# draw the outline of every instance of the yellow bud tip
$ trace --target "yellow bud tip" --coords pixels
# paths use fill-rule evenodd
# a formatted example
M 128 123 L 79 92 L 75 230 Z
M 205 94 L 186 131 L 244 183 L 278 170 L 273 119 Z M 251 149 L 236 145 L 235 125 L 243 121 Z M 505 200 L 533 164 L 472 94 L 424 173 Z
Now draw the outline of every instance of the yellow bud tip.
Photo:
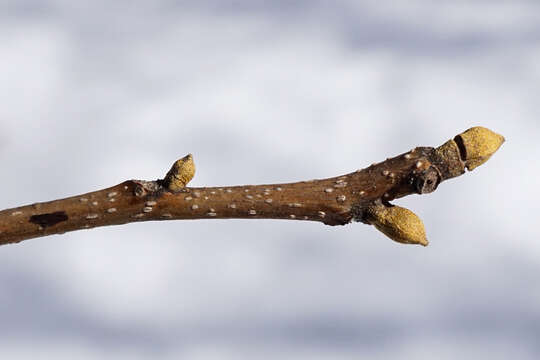
M 466 168 L 470 171 L 486 162 L 499 148 L 505 141 L 504 137 L 484 127 L 477 126 L 479 127 L 473 127 L 458 135 L 454 139 L 459 148 L 461 157 L 465 164 Z
M 427 239 L 423 222 L 418 216 L 411 211 L 405 208 L 397 206 L 388 207 L 380 205 L 374 206 L 368 209 L 368 221 L 380 231 L 393 240 L 400 243 L 409 244 L 418 244 L 426 247 L 429 243 Z
M 164 183 L 167 188 L 171 191 L 177 191 L 185 187 L 194 176 L 195 172 L 195 166 L 192 154 L 188 154 L 174 163 L 169 171 L 166 175 L 164 179 Z

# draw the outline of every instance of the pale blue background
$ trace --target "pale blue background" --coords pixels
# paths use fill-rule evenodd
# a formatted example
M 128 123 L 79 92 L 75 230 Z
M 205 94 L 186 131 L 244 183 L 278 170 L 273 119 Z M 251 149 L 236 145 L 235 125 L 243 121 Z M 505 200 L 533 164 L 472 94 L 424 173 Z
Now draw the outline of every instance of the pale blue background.
M 248 1 L 27 1 L 0 1 L 0 209 L 69 196 L 113 185 L 129 178 L 154 179 L 162 176 L 174 160 L 191 151 L 198 167 L 193 186 L 283 182 L 332 176 L 352 171 L 421 145 L 438 145 L 471 126 L 484 125 L 506 136 L 507 142 L 487 165 L 442 185 L 433 195 L 410 196 L 395 203 L 412 209 L 424 220 L 431 245 L 427 248 L 397 245 L 363 223 L 334 228 L 306 222 L 227 220 L 145 223 L 76 232 L 0 247 L 0 359 L 156 359 L 459 359 L 537 359 L 540 355 L 540 243 L 538 238 L 540 79 L 540 3 L 536 1 Z

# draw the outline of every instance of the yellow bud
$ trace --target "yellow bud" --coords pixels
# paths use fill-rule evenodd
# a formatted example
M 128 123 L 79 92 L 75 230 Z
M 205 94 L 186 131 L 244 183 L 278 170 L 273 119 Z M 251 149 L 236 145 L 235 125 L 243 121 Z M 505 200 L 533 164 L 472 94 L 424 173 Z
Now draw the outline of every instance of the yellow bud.
M 487 161 L 499 148 L 505 140 L 504 137 L 486 128 L 478 126 L 469 129 L 455 137 L 456 142 L 460 148 L 462 160 L 464 160 L 467 168 L 470 171 Z
M 397 206 L 389 206 L 377 205 L 368 208 L 366 212 L 366 220 L 391 239 L 397 242 L 407 244 L 419 244 L 424 246 L 428 245 L 423 222 L 418 216 L 411 211 L 405 208 Z
M 192 154 L 189 154 L 184 157 L 176 161 L 166 175 L 164 179 L 164 185 L 171 191 L 177 191 L 185 187 L 194 176 L 195 172 L 195 166 Z

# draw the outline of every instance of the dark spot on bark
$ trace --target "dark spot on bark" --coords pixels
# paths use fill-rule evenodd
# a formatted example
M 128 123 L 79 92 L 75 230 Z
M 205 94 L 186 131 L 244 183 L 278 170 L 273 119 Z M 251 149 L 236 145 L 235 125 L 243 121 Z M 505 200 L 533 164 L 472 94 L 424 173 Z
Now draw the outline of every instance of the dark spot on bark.
M 439 173 L 435 167 L 431 166 L 431 167 L 423 171 L 419 174 L 414 177 L 414 182 L 415 189 L 418 194 L 424 194 L 433 192 L 441 181 L 441 177 Z
M 368 225 L 371 225 L 370 218 L 371 218 L 370 213 L 370 206 L 353 205 L 351 209 L 351 211 L 352 219 L 357 222 L 361 222 Z
M 56 212 L 37 215 L 30 216 L 29 222 L 39 225 L 45 228 L 45 227 L 52 226 L 63 221 L 68 220 L 68 217 L 64 211 L 60 211 Z
M 134 192 L 135 196 L 139 197 L 143 197 L 146 193 L 145 189 L 140 185 L 137 185 L 135 188 Z
M 167 187 L 166 179 L 157 179 L 156 182 L 158 186 L 158 187 L 163 188 L 163 187 Z

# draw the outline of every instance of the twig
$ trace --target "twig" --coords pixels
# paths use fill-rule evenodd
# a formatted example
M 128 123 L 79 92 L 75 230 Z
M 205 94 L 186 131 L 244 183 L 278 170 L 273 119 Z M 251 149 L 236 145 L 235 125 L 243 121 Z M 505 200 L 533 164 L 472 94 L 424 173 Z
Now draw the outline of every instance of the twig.
M 19 207 L 0 211 L 0 245 L 19 242 L 26 239 L 103 226 L 156 220 L 214 219 L 237 218 L 318 221 L 328 225 L 344 225 L 354 220 L 373 225 L 392 239 L 398 242 L 427 245 L 423 222 L 409 210 L 389 204 L 391 200 L 411 194 L 431 193 L 442 181 L 464 174 L 465 168 L 471 170 L 488 160 L 504 141 L 503 137 L 483 127 L 473 127 L 437 148 L 419 147 L 398 156 L 351 173 L 331 178 L 282 184 L 232 186 L 222 187 L 184 187 L 194 175 L 195 169 L 192 156 L 188 155 L 175 163 L 164 179 L 155 181 L 129 180 L 109 188 L 73 197 Z

